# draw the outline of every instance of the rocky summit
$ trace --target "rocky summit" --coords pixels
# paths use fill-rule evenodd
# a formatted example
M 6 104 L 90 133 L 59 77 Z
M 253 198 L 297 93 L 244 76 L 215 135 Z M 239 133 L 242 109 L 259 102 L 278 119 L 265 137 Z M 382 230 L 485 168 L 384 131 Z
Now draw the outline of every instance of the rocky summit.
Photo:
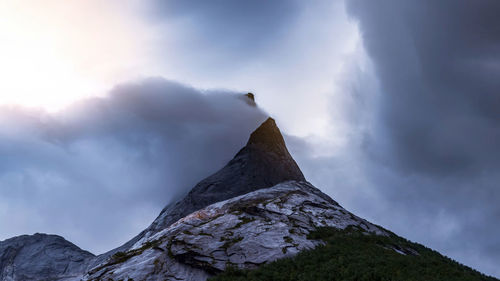
M 182 200 L 166 207 L 143 235 L 151 235 L 165 228 L 188 214 L 212 204 L 263 188 L 271 187 L 279 183 L 287 181 L 305 181 L 304 176 L 288 151 L 283 138 L 273 119 L 269 118 L 256 130 L 252 133 L 245 147 L 241 149 L 231 161 L 219 171 L 198 183 Z

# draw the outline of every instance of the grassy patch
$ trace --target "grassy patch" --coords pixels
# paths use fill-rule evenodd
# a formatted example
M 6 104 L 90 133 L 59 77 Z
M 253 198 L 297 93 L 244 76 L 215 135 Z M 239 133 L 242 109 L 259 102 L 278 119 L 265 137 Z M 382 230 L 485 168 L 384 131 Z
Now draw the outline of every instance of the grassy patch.
M 226 241 L 221 247 L 225 249 L 226 249 L 239 242 L 243 240 L 243 237 L 239 236 L 239 237 L 234 238 L 227 240 L 229 239 L 225 239 Z
M 242 217 L 237 218 L 241 221 L 234 226 L 230 228 L 228 228 L 228 230 L 232 230 L 237 229 L 243 225 L 251 222 L 255 221 L 255 218 L 251 218 L 242 216 Z

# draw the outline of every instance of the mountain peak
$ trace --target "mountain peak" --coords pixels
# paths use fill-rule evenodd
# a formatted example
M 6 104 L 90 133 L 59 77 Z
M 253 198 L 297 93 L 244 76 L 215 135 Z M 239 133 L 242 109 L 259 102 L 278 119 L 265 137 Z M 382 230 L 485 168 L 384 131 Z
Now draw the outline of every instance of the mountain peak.
M 256 144 L 262 144 L 271 147 L 286 147 L 283 137 L 273 118 L 269 117 L 266 121 L 261 124 L 251 135 L 248 141 L 247 145 Z
M 182 199 L 175 203 L 167 205 L 153 223 L 145 230 L 124 245 L 101 256 L 97 259 L 96 264 L 103 261 L 107 257 L 118 251 L 123 251 L 128 249 L 143 237 L 153 235 L 180 219 L 193 212 L 201 209 L 211 204 L 225 200 L 260 189 L 271 187 L 282 182 L 291 181 L 304 182 L 306 181 L 300 169 L 288 151 L 282 135 L 273 118 L 267 118 L 251 135 L 245 147 L 240 150 L 228 164 L 218 171 L 200 182 Z
M 282 182 L 291 180 L 300 181 L 305 181 L 304 176 L 288 151 L 285 142 L 281 133 L 273 118 L 268 118 L 251 134 L 246 146 L 242 148 L 228 164 L 220 170 L 199 183 L 192 190 L 190 194 L 206 195 L 211 197 L 215 194 L 219 195 L 226 194 L 227 199 L 262 188 L 270 187 Z
M 291 180 L 298 181 L 306 181 L 298 166 L 288 151 L 284 140 L 273 118 L 267 118 L 251 135 L 245 147 L 243 147 L 227 165 L 217 172 L 203 180 L 194 187 L 183 201 L 188 200 L 193 204 L 191 212 L 213 203 L 240 195 L 259 189 L 270 187 L 282 182 Z
M 260 189 L 267 188 L 286 181 L 305 181 L 303 174 L 287 149 L 282 135 L 273 118 L 267 118 L 251 135 L 245 147 L 240 150 L 229 163 L 217 172 L 198 183 L 185 198 L 166 207 L 147 231 L 154 233 L 192 212 L 203 208 L 211 204 L 251 192 Z

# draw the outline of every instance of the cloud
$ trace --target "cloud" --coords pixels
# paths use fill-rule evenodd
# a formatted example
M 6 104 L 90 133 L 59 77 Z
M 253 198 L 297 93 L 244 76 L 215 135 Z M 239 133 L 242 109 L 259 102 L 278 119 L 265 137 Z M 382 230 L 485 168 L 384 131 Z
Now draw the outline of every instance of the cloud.
M 289 32 L 289 28 L 297 20 L 300 9 L 299 3 L 294 0 L 290 1 L 286 0 L 268 1 L 263 0 L 251 1 L 245 1 L 217 0 L 209 2 L 201 0 L 190 1 L 174 0 L 167 1 L 153 0 L 148 2 L 146 17 L 154 25 L 159 25 L 175 33 L 175 40 L 169 41 L 168 35 L 165 36 L 165 45 L 174 44 L 178 47 L 187 51 L 200 48 L 204 52 L 189 52 L 197 61 L 203 65 L 220 68 L 226 68 L 233 69 L 258 58 L 264 52 L 268 51 Z M 179 31 L 175 32 L 172 27 Z
M 121 78 L 153 74 L 191 82 L 200 87 L 251 88 L 257 95 L 257 103 L 272 112 L 283 131 L 300 136 L 285 136 L 291 152 L 308 179 L 350 210 L 406 237 L 429 246 L 482 271 L 499 276 L 498 221 L 500 196 L 496 142 L 499 138 L 499 45 L 498 1 L 434 1 L 360 0 L 338 1 L 216 1 L 218 5 L 201 1 L 151 1 L 138 1 L 136 6 L 114 2 L 127 20 L 133 18 L 133 28 L 117 28 L 128 36 L 141 35 L 128 42 L 142 46 L 126 70 L 134 73 Z M 265 114 L 227 93 L 200 91 L 158 78 L 146 82 L 118 86 L 108 98 L 88 100 L 59 114 L 2 108 L 0 116 L 0 227 L 4 237 L 35 231 L 60 233 L 85 248 L 100 252 L 122 243 L 147 225 L 167 202 L 179 196 L 200 179 L 222 166 L 244 143 Z M 144 12 L 142 19 L 137 16 L 138 11 Z
M 302 136 L 310 134 L 323 133 L 328 125 L 325 120 L 328 114 L 327 101 L 333 93 L 333 80 L 340 68 L 345 57 L 350 55 L 359 38 L 354 24 L 348 21 L 342 1 L 311 1 L 307 2 L 294 0 L 260 1 L 241 1 L 219 0 L 209 3 L 205 1 L 158 1 L 143 1 L 145 6 L 143 15 L 149 27 L 156 35 L 155 43 L 150 45 L 157 71 L 152 73 L 180 81 L 186 81 L 202 88 L 222 87 L 230 89 L 249 89 L 258 94 L 258 104 L 273 114 L 283 130 Z
M 495 139 L 500 138 L 500 99 L 497 93 L 500 83 L 495 77 L 500 70 L 500 57 L 498 47 L 500 41 L 497 12 L 500 8 L 498 1 L 483 1 L 473 4 L 468 1 L 441 1 L 437 3 L 430 1 L 413 2 L 405 1 L 385 1 L 376 5 L 352 0 L 350 12 L 359 19 L 365 45 L 376 66 L 384 92 L 380 117 L 391 140 L 389 144 L 402 169 L 444 176 L 462 174 L 469 171 L 477 172 L 500 164 L 499 159 L 491 153 L 496 148 Z
M 310 157 L 310 140 L 297 146 L 298 160 L 311 180 L 353 211 L 402 235 L 436 249 L 451 257 L 489 274 L 500 276 L 498 266 L 500 251 L 497 246 L 500 228 L 495 222 L 500 218 L 499 160 L 496 142 L 500 137 L 500 101 L 498 93 L 500 82 L 496 78 L 500 73 L 500 31 L 500 21 L 496 15 L 500 8 L 499 1 L 375 1 L 346 1 L 348 12 L 358 25 L 365 50 L 373 68 L 354 67 L 361 62 L 355 61 L 344 86 L 348 100 L 343 120 L 353 130 L 344 149 L 331 157 L 324 156 Z M 357 112 L 359 117 L 348 113 Z
M 52 114 L 20 108 L 4 107 L 0 112 L 0 152 L 2 159 L 0 166 L 0 226 L 3 238 L 26 233 L 45 232 L 60 234 L 82 247 L 98 253 L 108 250 L 128 240 L 149 224 L 166 204 L 187 192 L 195 183 L 221 167 L 245 144 L 249 134 L 265 119 L 265 114 L 258 108 L 249 104 L 241 94 L 219 90 L 201 91 L 175 82 L 153 77 L 142 82 L 119 85 L 112 90 L 108 97 L 87 99 L 57 114 Z

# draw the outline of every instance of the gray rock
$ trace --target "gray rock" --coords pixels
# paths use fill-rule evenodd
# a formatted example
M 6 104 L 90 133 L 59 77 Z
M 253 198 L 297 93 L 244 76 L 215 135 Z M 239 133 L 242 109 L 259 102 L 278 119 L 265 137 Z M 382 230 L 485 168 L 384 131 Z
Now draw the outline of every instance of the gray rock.
M 19 280 L 28 281 L 34 280 L 38 281 L 67 280 L 71 280 L 80 277 L 85 270 L 89 263 L 95 256 L 88 252 L 83 250 L 59 236 L 54 235 L 40 234 L 39 233 L 32 235 L 24 235 L 8 239 L 0 242 L 0 280 L 5 281 L 15 281 Z

